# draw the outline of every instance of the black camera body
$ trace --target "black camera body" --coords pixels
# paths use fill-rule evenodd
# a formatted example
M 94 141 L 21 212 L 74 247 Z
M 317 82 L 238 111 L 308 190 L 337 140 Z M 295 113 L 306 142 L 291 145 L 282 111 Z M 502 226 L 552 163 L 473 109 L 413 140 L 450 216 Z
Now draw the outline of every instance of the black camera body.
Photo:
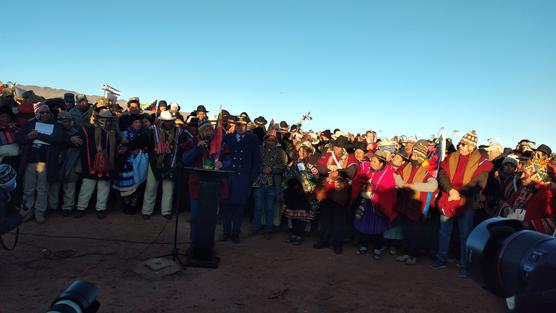
M 98 311 L 100 304 L 96 299 L 100 289 L 93 284 L 84 280 L 76 280 L 68 287 L 60 293 L 47 312 L 48 313 L 94 313 Z
M 468 237 L 466 258 L 470 265 L 471 277 L 479 284 L 492 293 L 500 297 L 515 297 L 515 312 L 556 312 L 556 238 L 545 235 L 537 232 L 524 229 L 520 221 L 497 217 L 486 220 L 478 225 Z

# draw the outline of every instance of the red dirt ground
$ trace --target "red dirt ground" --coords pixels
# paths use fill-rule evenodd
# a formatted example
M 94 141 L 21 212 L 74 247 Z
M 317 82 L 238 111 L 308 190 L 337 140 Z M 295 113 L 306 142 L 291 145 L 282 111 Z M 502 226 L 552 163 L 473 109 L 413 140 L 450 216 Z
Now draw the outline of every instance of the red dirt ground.
M 38 225 L 34 222 L 25 223 L 21 228 L 22 233 L 18 247 L 14 252 L 0 251 L 0 313 L 44 312 L 60 291 L 77 278 L 85 278 L 100 287 L 101 312 L 149 312 L 289 312 L 293 313 L 348 312 L 420 313 L 441 312 L 497 313 L 504 312 L 504 302 L 483 290 L 471 280 L 459 278 L 454 264 L 445 270 L 433 270 L 429 268 L 430 260 L 424 257 L 416 266 L 408 266 L 395 262 L 394 257 L 389 255 L 380 260 L 372 260 L 370 256 L 356 256 L 354 247 L 347 245 L 342 255 L 334 255 L 330 249 L 316 250 L 312 249 L 313 237 L 297 247 L 284 243 L 286 233 L 277 233 L 270 242 L 260 237 L 244 238 L 240 244 L 217 242 L 216 248 L 223 261 L 218 269 L 189 268 L 181 273 L 154 280 L 146 280 L 132 270 L 141 261 L 170 252 L 173 235 L 173 221 L 169 222 L 158 215 L 145 222 L 140 216 L 127 216 L 115 211 L 104 220 L 98 220 L 92 212 L 80 219 L 55 215 L 49 218 L 46 224 Z M 83 239 L 53 238 L 48 236 L 78 236 L 122 240 L 113 242 Z M 179 241 L 184 242 L 187 236 L 186 215 L 181 215 Z M 64 250 L 75 250 L 76 256 L 65 258 L 55 253 Z M 152 242 L 156 238 L 156 243 L 150 245 L 127 242 L 132 241 Z M 10 242 L 14 236 L 8 235 L 3 238 Z M 186 250 L 183 242 L 179 248 Z

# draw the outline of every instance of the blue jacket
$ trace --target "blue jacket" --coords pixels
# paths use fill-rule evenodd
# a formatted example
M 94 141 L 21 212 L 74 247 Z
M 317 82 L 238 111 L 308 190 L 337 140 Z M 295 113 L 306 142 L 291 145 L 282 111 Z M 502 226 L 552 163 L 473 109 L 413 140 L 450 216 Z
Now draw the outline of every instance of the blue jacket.
M 223 138 L 223 142 L 229 148 L 231 162 L 222 168 L 225 170 L 235 171 L 229 178 L 230 184 L 230 196 L 226 202 L 230 204 L 241 205 L 246 204 L 250 195 L 252 182 L 260 168 L 261 156 L 260 148 L 257 136 L 249 133 L 246 133 L 241 141 L 237 140 L 236 134 L 228 134 Z

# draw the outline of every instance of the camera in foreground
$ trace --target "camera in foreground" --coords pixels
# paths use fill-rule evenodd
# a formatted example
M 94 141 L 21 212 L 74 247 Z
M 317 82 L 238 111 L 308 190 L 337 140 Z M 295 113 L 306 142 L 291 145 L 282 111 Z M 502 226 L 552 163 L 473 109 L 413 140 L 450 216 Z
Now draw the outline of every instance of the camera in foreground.
M 61 292 L 51 306 L 47 313 L 94 313 L 98 311 L 100 304 L 96 299 L 99 292 L 99 289 L 93 284 L 84 280 L 76 280 L 67 288 Z
M 556 238 L 545 235 L 537 232 L 524 229 L 520 221 L 497 217 L 486 220 L 477 226 L 468 237 L 467 244 L 467 260 L 470 265 L 471 277 L 480 285 L 495 295 L 506 298 L 515 297 L 515 303 L 514 312 L 521 312 L 552 313 L 556 312 Z

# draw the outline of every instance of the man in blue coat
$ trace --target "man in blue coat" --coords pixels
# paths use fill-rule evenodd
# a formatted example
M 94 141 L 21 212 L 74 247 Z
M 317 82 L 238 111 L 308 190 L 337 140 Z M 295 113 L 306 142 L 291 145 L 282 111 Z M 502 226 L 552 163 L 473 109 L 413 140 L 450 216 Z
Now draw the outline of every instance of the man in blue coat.
M 261 155 L 257 136 L 246 132 L 247 126 L 247 121 L 241 116 L 236 123 L 235 132 L 224 137 L 223 142 L 228 146 L 230 153 L 231 164 L 222 170 L 230 170 L 235 172 L 230 177 L 230 197 L 222 203 L 223 213 L 223 228 L 224 234 L 223 241 L 231 240 L 236 243 L 239 243 L 239 235 L 244 214 L 245 209 L 249 198 L 253 181 L 260 169 Z

